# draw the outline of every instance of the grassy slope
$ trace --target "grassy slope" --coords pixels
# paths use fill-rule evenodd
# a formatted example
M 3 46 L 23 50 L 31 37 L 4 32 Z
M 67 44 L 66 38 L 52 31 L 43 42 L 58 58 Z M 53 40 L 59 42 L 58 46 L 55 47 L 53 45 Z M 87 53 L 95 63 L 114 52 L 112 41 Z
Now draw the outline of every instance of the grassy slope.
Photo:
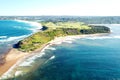
M 54 22 L 56 23 L 50 22 L 42 22 L 42 25 L 48 28 L 48 29 L 44 31 L 38 32 L 27 38 L 19 42 L 18 43 L 17 45 L 19 50 L 26 52 L 34 51 L 35 49 L 39 48 L 44 44 L 50 41 L 56 37 L 62 36 L 73 35 L 87 34 L 100 33 L 106 33 L 110 31 L 109 28 L 108 28 L 104 26 L 99 27 L 101 26 L 89 26 L 84 24 L 80 22 Z

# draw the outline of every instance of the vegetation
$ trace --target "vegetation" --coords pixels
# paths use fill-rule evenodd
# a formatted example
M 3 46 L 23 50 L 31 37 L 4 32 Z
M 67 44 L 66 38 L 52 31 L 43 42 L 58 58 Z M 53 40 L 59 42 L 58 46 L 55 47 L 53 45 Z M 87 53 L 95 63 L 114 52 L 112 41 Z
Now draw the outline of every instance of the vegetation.
M 120 16 L 0 16 L 0 20 L 14 20 L 16 19 L 20 20 L 24 20 L 35 21 L 35 20 L 39 22 L 40 21 L 45 21 L 50 22 L 48 21 L 53 22 L 61 22 L 72 21 L 79 22 L 83 22 L 87 24 L 120 24 Z
M 60 28 L 73 28 L 86 29 L 90 29 L 90 27 L 87 27 L 89 26 L 81 22 L 76 22 L 70 21 L 68 22 L 42 22 L 42 25 L 46 26 L 53 29 Z
M 41 29 L 45 31 L 41 31 L 34 34 L 23 40 L 18 42 L 19 43 L 15 45 L 17 46 L 19 50 L 26 52 L 34 51 L 36 49 L 40 47 L 50 41 L 56 37 L 62 36 L 73 35 L 87 34 L 102 33 L 106 33 L 110 32 L 110 29 L 104 26 L 89 26 L 83 23 L 79 22 L 42 22 L 43 28 Z
M 45 21 L 57 22 L 61 21 L 60 22 L 72 21 L 79 22 L 83 22 L 87 24 L 120 24 L 120 16 L 40 16 L 39 19 Z

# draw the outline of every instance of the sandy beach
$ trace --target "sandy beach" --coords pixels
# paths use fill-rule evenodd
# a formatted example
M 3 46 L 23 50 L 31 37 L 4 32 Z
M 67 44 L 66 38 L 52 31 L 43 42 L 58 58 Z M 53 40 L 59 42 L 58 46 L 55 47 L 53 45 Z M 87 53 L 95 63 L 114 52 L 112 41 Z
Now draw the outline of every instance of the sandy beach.
M 43 46 L 36 50 L 32 52 L 28 53 L 23 52 L 19 51 L 16 49 L 14 49 L 14 48 L 9 51 L 5 58 L 6 62 L 2 65 L 0 65 L 0 76 L 8 75 L 6 74 L 9 73 L 13 68 L 17 67 L 18 64 L 23 63 L 21 62 L 25 60 L 25 59 L 35 55 L 36 54 L 38 53 L 36 52 L 41 52 L 42 51 L 47 47 L 51 45 L 58 44 L 60 44 L 65 41 L 72 41 L 74 39 L 88 37 L 90 36 L 91 37 L 97 36 L 108 35 L 108 33 L 103 33 L 99 34 L 95 34 L 83 35 L 75 35 L 71 36 L 57 37 L 53 40 L 43 45 Z
M 11 67 L 19 60 L 23 57 L 27 55 L 28 55 L 28 53 L 24 53 L 19 51 L 16 49 L 11 49 L 7 55 L 6 54 L 5 60 L 6 60 L 4 64 L 2 65 L 0 65 L 0 75 L 4 74 L 5 72 L 9 70 L 10 66 Z

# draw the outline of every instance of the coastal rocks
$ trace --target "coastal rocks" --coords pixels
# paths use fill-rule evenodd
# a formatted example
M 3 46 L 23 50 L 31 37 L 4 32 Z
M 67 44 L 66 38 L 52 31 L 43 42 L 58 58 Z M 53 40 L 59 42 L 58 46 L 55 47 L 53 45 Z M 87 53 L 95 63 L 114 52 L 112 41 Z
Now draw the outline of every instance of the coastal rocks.
M 42 26 L 41 30 L 44 31 L 48 29 L 48 27 L 44 26 Z

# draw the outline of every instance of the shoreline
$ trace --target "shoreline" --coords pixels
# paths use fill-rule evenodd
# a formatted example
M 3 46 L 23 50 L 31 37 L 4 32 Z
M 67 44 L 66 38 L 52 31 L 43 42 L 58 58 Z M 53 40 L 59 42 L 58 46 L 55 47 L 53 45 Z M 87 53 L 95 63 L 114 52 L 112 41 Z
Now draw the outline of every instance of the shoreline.
M 67 36 L 57 37 L 49 42 L 43 45 L 39 48 L 34 51 L 30 52 L 31 53 L 26 52 L 22 52 L 17 50 L 17 49 L 12 48 L 7 54 L 5 57 L 6 61 L 3 65 L 0 65 L 0 79 L 2 77 L 6 77 L 4 76 L 9 75 L 10 72 L 21 63 L 30 57 L 35 55 L 36 54 L 40 54 L 40 52 L 44 51 L 46 48 L 52 45 L 57 44 L 61 44 L 62 42 L 69 41 L 75 39 L 89 37 L 104 36 L 109 34 L 111 33 L 99 33 L 95 34 L 89 34 L 77 35 L 73 35 Z
M 33 31 L 33 32 L 27 35 L 23 35 L 19 36 L 11 37 L 5 40 L 3 40 L 4 42 L 9 41 L 17 40 L 17 43 L 20 39 L 21 40 L 29 36 L 30 36 L 35 33 L 39 31 L 40 31 L 40 30 L 42 27 L 41 23 L 39 23 L 35 21 L 30 21 L 24 20 L 17 19 L 13 20 L 9 20 L 12 21 L 19 22 L 26 23 L 32 26 L 34 26 L 32 27 L 36 29 L 32 29 L 32 28 L 29 30 Z M 7 50 L 6 51 L 1 53 L 0 56 L 0 65 L 4 64 L 5 60 L 4 62 L 5 59 L 5 57 L 9 52 L 9 50 L 10 52 L 13 47 L 12 45 L 16 44 L 15 43 L 10 45 L 12 46 Z M 1 37 L 5 37 L 7 36 L 3 36 Z
M 17 50 L 11 46 L 11 48 L 7 51 L 6 52 L 1 54 L 0 57 L 0 78 L 1 76 L 2 75 L 7 71 L 19 60 L 21 60 L 19 59 L 25 56 L 26 56 L 26 52 L 24 55 L 24 53 Z M 41 23 L 30 21 L 24 20 L 20 20 L 16 19 L 18 20 L 12 20 L 18 22 L 26 23 L 32 26 L 34 27 L 32 28 L 37 28 L 35 30 L 31 28 L 31 31 L 33 31 L 32 35 L 33 34 L 39 31 L 42 27 Z M 20 37 L 20 40 L 26 38 L 24 37 L 28 37 L 28 35 L 24 35 L 19 37 L 18 36 L 18 40 Z M 13 58 L 14 59 L 10 58 L 10 56 L 13 57 L 11 56 L 15 57 Z M 31 35 L 30 33 L 29 36 Z M 18 55 L 19 54 L 21 55 Z

